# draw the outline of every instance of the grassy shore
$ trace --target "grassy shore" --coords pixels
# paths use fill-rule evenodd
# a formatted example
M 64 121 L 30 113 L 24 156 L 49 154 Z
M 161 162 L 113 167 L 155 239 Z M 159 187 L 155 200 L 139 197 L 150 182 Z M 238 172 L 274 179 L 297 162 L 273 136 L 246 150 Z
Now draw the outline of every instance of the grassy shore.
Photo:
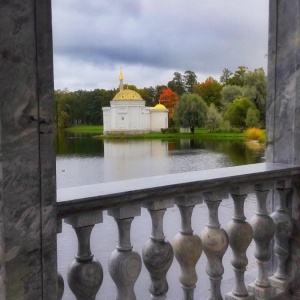
M 102 135 L 103 131 L 103 126 L 87 125 L 77 125 L 63 130 L 70 132 L 77 133 L 85 133 L 96 134 L 92 137 L 103 139 L 182 139 L 184 138 L 189 139 L 194 138 L 211 139 L 234 140 L 243 138 L 243 133 L 221 132 L 210 132 L 204 128 L 195 128 L 194 134 L 190 133 L 153 133 L 137 135 L 108 135 L 104 136 Z
M 78 126 L 73 126 L 68 128 L 62 129 L 65 131 L 75 133 L 87 133 L 101 135 L 103 132 L 103 126 L 93 125 L 76 125 Z

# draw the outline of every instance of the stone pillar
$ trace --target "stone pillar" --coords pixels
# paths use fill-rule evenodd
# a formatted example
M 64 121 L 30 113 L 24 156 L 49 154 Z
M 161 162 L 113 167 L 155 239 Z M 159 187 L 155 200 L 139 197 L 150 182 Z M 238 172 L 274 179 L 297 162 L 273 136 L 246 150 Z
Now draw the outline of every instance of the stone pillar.
M 56 299 L 57 291 L 56 246 L 56 213 L 55 156 L 53 122 L 53 67 L 51 13 L 51 1 L 21 1 L 14 0 L 10 1 L 1 1 L 0 6 L 0 117 L 0 271 L 0 299 Z
M 267 111 L 267 142 L 266 157 L 268 162 L 291 164 L 300 165 L 300 62 L 300 0 L 270 0 L 269 14 L 269 47 L 268 58 L 269 62 L 268 69 L 268 88 Z M 293 183 L 291 207 L 287 208 L 292 212 L 294 223 L 294 229 L 292 234 L 291 243 L 292 255 L 295 261 L 290 265 L 294 267 L 290 270 L 292 276 L 295 280 L 298 276 L 298 282 L 294 282 L 293 286 L 300 285 L 300 265 L 296 263 L 300 256 L 300 228 L 299 199 L 300 187 L 299 178 L 294 178 Z M 279 204 L 278 195 L 274 194 L 274 208 Z

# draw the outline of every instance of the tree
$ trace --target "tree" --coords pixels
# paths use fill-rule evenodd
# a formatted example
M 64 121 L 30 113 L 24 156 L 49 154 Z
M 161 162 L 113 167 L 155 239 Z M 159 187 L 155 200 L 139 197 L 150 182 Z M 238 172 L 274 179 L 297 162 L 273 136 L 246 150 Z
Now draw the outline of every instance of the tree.
M 228 80 L 228 84 L 232 85 L 243 86 L 244 86 L 244 76 L 246 73 L 248 69 L 246 66 L 239 66 L 237 70 L 235 72 L 233 76 Z
M 140 94 L 143 100 L 145 100 L 145 105 L 148 106 L 154 106 L 156 102 L 155 99 L 155 89 L 151 86 L 148 88 L 144 87 L 143 89 L 140 89 L 138 93 Z
M 163 90 L 169 88 L 165 85 L 157 85 L 155 88 L 155 102 L 153 103 L 157 103 L 159 102 L 159 98 Z
M 257 109 L 249 108 L 247 111 L 247 113 L 245 123 L 247 128 L 255 127 L 259 127 L 259 114 L 257 114 Z
M 193 89 L 194 87 L 197 83 L 197 76 L 193 71 L 187 70 L 189 71 L 185 71 L 183 80 L 184 82 L 184 86 L 186 94 L 187 93 L 193 93 Z
M 229 69 L 225 68 L 222 72 L 222 75 L 220 77 L 220 83 L 224 85 L 226 85 L 230 82 L 229 81 L 233 74 Z
M 246 127 L 246 119 L 247 113 L 249 108 L 252 108 L 255 113 L 258 117 L 259 119 L 259 111 L 255 106 L 252 101 L 245 97 L 243 98 L 235 99 L 232 103 L 228 104 L 227 110 L 226 111 L 224 115 L 224 119 L 230 121 L 230 123 L 233 127 L 244 128 Z
M 207 106 L 203 99 L 199 95 L 195 94 L 183 94 L 180 98 L 177 104 L 174 109 L 173 117 L 177 125 L 184 128 L 190 128 L 191 132 L 194 133 L 194 129 L 197 125 L 197 127 L 202 127 L 205 125 L 207 110 Z
M 169 88 L 162 90 L 162 92 L 159 98 L 159 103 L 163 104 L 169 111 L 169 118 L 171 119 L 173 115 L 173 110 L 178 101 L 179 97 L 176 92 L 174 92 Z
M 250 71 L 245 74 L 244 79 L 244 95 L 254 102 L 257 108 L 259 109 L 260 113 L 260 118 L 261 122 L 264 126 L 265 122 L 266 114 L 266 109 L 267 87 L 267 78 L 266 76 L 263 68 L 259 68 L 257 69 L 256 69 L 252 72 Z
M 222 116 L 221 115 L 218 111 L 213 103 L 209 106 L 207 113 L 206 127 L 211 131 L 215 131 L 215 130 L 220 128 L 222 124 L 223 120 Z
M 68 89 L 63 89 L 65 90 L 61 90 L 55 91 L 56 111 L 56 119 L 58 128 L 65 128 L 69 126 L 72 122 L 72 103 L 74 100 L 74 95 L 73 93 L 68 91 Z
M 221 102 L 223 106 L 227 107 L 227 105 L 235 100 L 235 99 L 240 98 L 243 96 L 243 88 L 239 86 L 233 85 L 227 85 L 223 87 L 220 93 L 221 95 Z
M 222 86 L 217 80 L 212 77 L 208 77 L 204 82 L 194 85 L 194 93 L 195 93 L 201 96 L 204 101 L 209 105 L 212 103 L 217 107 L 221 107 L 221 96 L 220 91 L 221 93 Z
M 176 72 L 174 74 L 173 80 L 168 82 L 168 88 L 169 88 L 173 91 L 177 93 L 177 95 L 181 96 L 185 91 L 184 80 L 181 74 L 182 73 Z
M 96 89 L 92 91 L 89 91 L 86 96 L 87 98 L 87 107 L 85 113 L 85 119 L 87 124 L 94 124 L 96 125 L 103 124 L 102 115 L 102 90 Z

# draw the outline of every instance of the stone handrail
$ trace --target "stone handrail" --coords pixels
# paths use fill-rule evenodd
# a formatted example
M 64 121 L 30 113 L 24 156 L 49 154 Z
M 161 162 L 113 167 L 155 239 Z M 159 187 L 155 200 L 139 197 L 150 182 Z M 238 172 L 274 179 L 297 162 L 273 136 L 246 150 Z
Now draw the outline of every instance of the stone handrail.
M 287 165 L 283 164 L 261 163 L 256 164 L 216 169 L 190 172 L 142 178 L 105 183 L 67 188 L 57 189 L 57 200 L 58 204 L 57 213 L 59 218 L 64 218 L 71 215 L 95 210 L 96 209 L 106 209 L 126 205 L 147 202 L 151 199 L 161 200 L 171 198 L 175 196 L 193 194 L 200 191 L 204 192 L 226 187 L 227 189 L 243 184 L 255 185 L 268 180 L 275 181 L 290 176 L 299 174 L 300 166 Z
M 71 289 L 78 299 L 94 299 L 101 285 L 103 277 L 102 265 L 93 257 L 90 248 L 90 235 L 95 224 L 103 222 L 102 211 L 106 209 L 109 215 L 114 217 L 118 227 L 119 241 L 109 260 L 109 272 L 116 285 L 118 300 L 136 299 L 134 292 L 134 284 L 140 273 L 142 260 L 150 274 L 151 284 L 149 289 L 152 299 L 166 299 L 168 288 L 166 277 L 167 272 L 172 263 L 174 254 L 180 265 L 181 273 L 178 279 L 181 283 L 185 300 L 192 300 L 197 276 L 195 268 L 203 250 L 207 258 L 207 266 L 206 270 L 211 286 L 211 299 L 222 299 L 221 284 L 224 268 L 221 260 L 229 245 L 232 250 L 232 267 L 236 276 L 231 292 L 226 294 L 226 299 L 269 299 L 289 288 L 291 281 L 286 267 L 289 251 L 288 245 L 292 229 L 292 219 L 286 207 L 287 194 L 291 189 L 291 182 L 294 177 L 299 183 L 300 166 L 266 163 L 159 176 L 61 189 L 57 189 L 57 218 L 73 226 L 78 238 L 78 253 L 68 272 L 68 282 Z M 152 220 L 152 230 L 149 241 L 144 246 L 141 259 L 140 254 L 132 250 L 130 239 L 130 230 L 132 219 L 140 214 L 141 206 L 148 209 Z M 181 216 L 181 229 L 175 238 L 172 245 L 165 240 L 163 229 L 163 219 L 165 211 L 174 204 L 178 206 Z M 193 209 L 203 198 L 208 208 L 208 223 L 199 236 L 193 233 L 191 222 Z M 253 238 L 256 248 L 254 255 L 257 260 L 258 272 L 256 280 L 246 288 L 244 281 L 244 275 L 248 262 L 246 251 Z M 230 194 L 234 203 L 234 210 L 232 220 L 227 229 L 222 229 L 218 219 L 218 210 L 220 203 Z M 244 214 L 244 201 L 247 195 L 254 191 L 257 199 L 257 210 L 249 225 Z M 267 194 L 275 186 L 281 202 L 270 217 L 266 207 Z M 278 269 L 272 277 L 268 278 L 268 265 L 271 255 L 270 245 L 273 238 L 275 242 L 274 250 L 278 263 Z M 59 286 L 62 286 L 62 279 L 59 275 Z

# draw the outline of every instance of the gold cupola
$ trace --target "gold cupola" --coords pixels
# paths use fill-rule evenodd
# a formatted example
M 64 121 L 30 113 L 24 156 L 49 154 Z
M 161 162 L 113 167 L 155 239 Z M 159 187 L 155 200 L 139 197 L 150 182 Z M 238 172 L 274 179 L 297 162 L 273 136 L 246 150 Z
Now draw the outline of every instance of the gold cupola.
M 121 69 L 119 77 L 120 83 L 119 88 L 120 86 L 120 91 L 114 96 L 113 100 L 121 101 L 138 100 L 143 100 L 141 96 L 136 92 L 127 88 L 128 89 L 124 89 L 123 86 L 123 76 L 122 71 Z

